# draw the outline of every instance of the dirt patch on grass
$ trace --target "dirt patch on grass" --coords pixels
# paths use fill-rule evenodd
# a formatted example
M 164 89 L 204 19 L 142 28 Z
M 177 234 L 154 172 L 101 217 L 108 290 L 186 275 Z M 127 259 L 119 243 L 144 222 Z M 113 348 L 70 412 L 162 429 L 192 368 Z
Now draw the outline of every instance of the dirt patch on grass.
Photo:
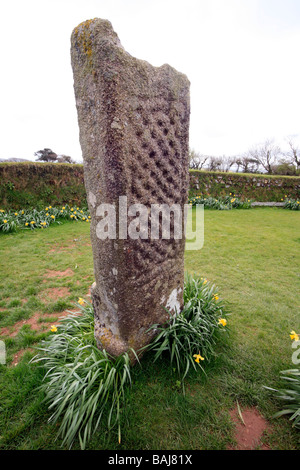
M 269 446 L 261 442 L 262 438 L 266 431 L 270 431 L 270 425 L 258 411 L 256 408 L 248 408 L 241 411 L 243 422 L 240 417 L 237 406 L 235 409 L 230 411 L 230 416 L 235 426 L 235 439 L 237 443 L 236 446 L 229 447 L 229 450 L 253 450 L 257 449 L 264 450 L 270 450 Z
M 61 271 L 49 270 L 45 273 L 43 277 L 48 279 L 49 278 L 53 278 L 60 277 L 58 278 L 65 277 L 69 277 L 74 275 L 74 273 L 72 269 L 68 268 L 64 271 Z
M 25 348 L 27 349 L 22 349 L 20 350 L 14 355 L 13 360 L 11 364 L 11 366 L 17 366 L 20 361 L 20 360 L 22 357 L 27 351 L 33 352 L 35 351 L 31 348 Z
M 70 292 L 68 288 L 66 287 L 62 287 L 58 288 L 50 288 L 46 289 L 41 293 L 41 297 L 43 300 L 47 299 L 54 300 L 58 300 L 56 299 L 61 298 L 68 297 L 70 294 Z
M 67 310 L 62 312 L 56 313 L 42 314 L 38 312 L 28 319 L 19 321 L 12 326 L 2 328 L 0 331 L 1 336 L 5 336 L 14 337 L 18 334 L 19 330 L 25 325 L 29 325 L 31 329 L 37 332 L 45 331 L 50 329 L 52 324 L 59 325 L 59 319 L 67 316 L 71 313 L 79 312 L 76 310 Z M 53 323 L 50 322 L 51 319 L 53 319 Z

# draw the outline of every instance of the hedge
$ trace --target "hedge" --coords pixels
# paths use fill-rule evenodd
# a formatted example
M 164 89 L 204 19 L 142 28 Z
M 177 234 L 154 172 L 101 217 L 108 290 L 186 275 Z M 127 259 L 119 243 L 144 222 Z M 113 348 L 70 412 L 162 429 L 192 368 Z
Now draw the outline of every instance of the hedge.
M 86 205 L 86 195 L 84 186 L 83 165 L 77 164 L 60 164 L 27 162 L 23 163 L 0 163 L 0 208 L 12 208 L 17 209 L 30 207 L 43 208 L 46 204 L 59 205 L 68 203 L 82 206 Z
M 211 196 L 215 197 L 228 195 L 231 193 L 237 197 L 249 199 L 261 202 L 279 202 L 286 197 L 298 199 L 300 195 L 300 177 L 238 173 L 207 172 L 196 170 L 190 170 L 190 197 L 200 195 Z
M 86 206 L 86 195 L 84 186 L 83 165 L 79 164 L 70 165 L 70 164 L 27 162 L 21 163 L 0 163 L 0 208 L 6 209 L 11 208 L 17 209 L 29 207 L 41 208 L 48 204 L 57 205 L 66 204 Z M 190 170 L 190 197 L 201 194 L 215 197 L 233 194 L 238 197 L 252 199 L 256 201 L 280 202 L 286 196 L 298 200 L 300 196 L 300 177 L 272 176 L 236 173 L 207 172 L 194 170 Z

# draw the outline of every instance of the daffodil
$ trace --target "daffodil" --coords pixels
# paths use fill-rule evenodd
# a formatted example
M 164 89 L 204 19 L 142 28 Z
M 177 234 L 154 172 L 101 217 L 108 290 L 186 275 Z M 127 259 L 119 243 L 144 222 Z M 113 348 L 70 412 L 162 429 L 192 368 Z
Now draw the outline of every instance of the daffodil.
M 7 223 L 7 220 L 5 218 L 3 222 L 6 223 Z
M 222 318 L 220 318 L 219 321 L 218 325 L 219 324 L 220 324 L 225 327 L 227 324 L 227 320 Z
M 294 331 L 292 331 L 290 335 L 291 340 L 298 341 L 299 341 L 299 335 Z
M 57 327 L 55 325 L 51 325 L 51 330 L 49 331 L 53 332 L 57 332 Z
M 85 302 L 83 298 L 79 298 L 78 301 L 78 302 L 80 305 L 84 305 Z
M 219 296 L 216 294 L 214 294 L 214 299 L 217 300 L 219 299 Z
M 56 217 L 53 215 L 51 215 L 51 218 L 54 219 Z
M 25 224 L 25 226 L 28 226 L 29 225 L 27 221 Z
M 34 223 L 35 225 L 35 221 L 34 221 L 29 222 L 33 225 Z
M 193 355 L 194 359 L 195 357 L 195 362 L 200 363 L 200 359 L 202 361 L 204 361 L 204 357 L 201 356 L 200 353 L 198 354 Z
M 65 210 L 65 207 L 62 207 L 63 210 Z
M 16 211 L 14 215 L 17 216 L 18 216 L 18 213 Z

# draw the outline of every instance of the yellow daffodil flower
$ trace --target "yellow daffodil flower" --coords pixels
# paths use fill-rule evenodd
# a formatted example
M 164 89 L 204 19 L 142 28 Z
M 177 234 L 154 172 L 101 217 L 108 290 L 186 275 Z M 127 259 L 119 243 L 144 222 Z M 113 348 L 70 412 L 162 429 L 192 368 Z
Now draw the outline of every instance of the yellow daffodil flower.
M 222 318 L 220 319 L 219 320 L 219 324 L 220 324 L 225 327 L 227 324 L 227 320 Z
M 49 331 L 53 332 L 57 332 L 57 327 L 55 325 L 51 325 L 51 330 Z
M 27 223 L 26 221 L 25 226 L 28 226 L 28 222 Z
M 294 331 L 292 331 L 290 335 L 291 340 L 298 341 L 299 341 L 299 335 Z
M 51 218 L 54 219 L 56 217 L 53 215 L 51 215 Z
M 6 219 L 2 222 L 7 223 L 7 220 Z
M 35 224 L 35 221 L 31 221 L 31 224 Z
M 84 303 L 85 303 L 83 298 L 79 298 L 78 301 L 78 302 L 80 305 L 84 305 Z
M 13 215 L 18 216 L 18 213 L 17 212 Z
M 195 357 L 195 362 L 200 363 L 200 359 L 202 361 L 204 361 L 204 358 L 199 354 L 201 353 L 193 355 L 194 359 Z

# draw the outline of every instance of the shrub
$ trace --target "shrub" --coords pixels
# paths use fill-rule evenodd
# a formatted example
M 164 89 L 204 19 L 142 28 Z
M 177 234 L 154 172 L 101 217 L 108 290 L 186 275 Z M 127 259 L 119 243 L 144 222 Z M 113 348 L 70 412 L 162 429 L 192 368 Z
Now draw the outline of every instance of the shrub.
M 203 207 L 209 209 L 224 210 L 230 210 L 234 208 L 245 209 L 251 209 L 251 199 L 243 200 L 234 196 L 230 194 L 229 196 L 215 198 L 210 196 L 207 197 L 203 195 L 201 196 L 196 196 L 189 199 L 189 205 L 195 206 L 201 204 L 205 206 Z
M 184 305 L 183 309 L 179 314 L 173 315 L 169 312 L 170 320 L 167 324 L 163 325 L 154 324 L 151 329 L 156 329 L 159 333 L 147 349 L 155 351 L 154 361 L 164 355 L 168 356 L 172 366 L 174 362 L 183 384 L 183 381 L 192 366 L 196 371 L 198 366 L 204 371 L 201 362 L 208 361 L 215 353 L 215 346 L 221 335 L 227 330 L 225 327 L 227 323 L 224 302 L 220 300 L 215 285 L 210 284 L 206 279 L 200 278 L 194 278 L 190 275 L 186 274 L 184 285 Z
M 101 422 L 105 419 L 108 431 L 117 425 L 120 443 L 121 437 L 120 419 L 125 397 L 124 393 L 125 387 L 131 383 L 130 364 L 130 359 L 127 353 L 115 359 L 97 348 L 94 337 L 94 316 L 92 306 L 87 303 L 82 306 L 78 304 L 80 315 L 74 313 L 62 320 L 60 326 L 52 328 L 53 334 L 41 343 L 38 354 L 33 358 L 33 362 L 40 362 L 45 370 L 44 380 L 40 388 L 45 395 L 45 399 L 52 414 L 48 420 L 53 423 L 59 422 L 58 436 L 63 436 L 63 445 L 66 444 L 70 449 L 75 438 L 79 438 L 81 449 L 85 448 L 88 441 L 98 428 Z
M 286 407 L 281 411 L 275 414 L 274 417 L 279 417 L 285 415 L 291 415 L 289 420 L 293 421 L 293 426 L 300 429 L 300 369 L 293 369 L 280 372 L 282 373 L 282 378 L 286 383 L 285 388 L 277 390 L 269 387 L 264 387 L 274 392 L 275 392 L 275 397 L 282 401 L 286 403 Z
M 284 206 L 285 209 L 296 210 L 300 210 L 300 200 L 290 199 L 286 197 L 285 199 Z
M 59 224 L 61 219 L 67 220 L 85 221 L 89 222 L 91 218 L 88 209 L 85 208 L 73 207 L 66 205 L 59 208 L 50 206 L 39 210 L 35 208 L 16 211 L 15 210 L 5 211 L 4 209 L 0 209 L 0 231 L 7 232 L 15 230 L 18 228 L 25 229 L 47 228 L 51 224 L 55 222 Z

